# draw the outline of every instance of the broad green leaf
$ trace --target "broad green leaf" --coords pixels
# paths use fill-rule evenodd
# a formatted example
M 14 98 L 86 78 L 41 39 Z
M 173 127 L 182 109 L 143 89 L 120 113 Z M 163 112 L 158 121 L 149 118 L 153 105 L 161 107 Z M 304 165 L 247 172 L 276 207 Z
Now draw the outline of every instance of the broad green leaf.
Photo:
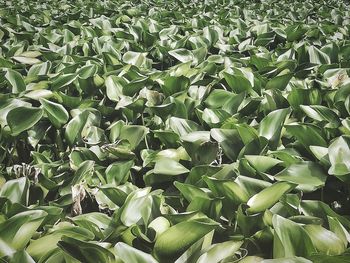
M 277 165 L 283 163 L 283 162 L 277 159 L 270 157 L 266 156 L 252 155 L 245 155 L 244 157 L 248 160 L 249 164 L 255 169 L 260 172 L 265 172 Z
M 144 252 L 128 245 L 122 242 L 118 242 L 115 247 L 116 252 L 118 256 L 121 259 L 125 262 L 145 263 L 156 263 L 159 262 L 155 260 L 151 255 Z
M 250 207 L 247 210 L 248 212 L 253 213 L 263 212 L 264 210 L 269 208 L 273 206 L 283 195 L 290 191 L 294 189 L 296 185 L 291 183 L 285 182 L 278 182 L 264 189 L 260 192 L 251 197 L 246 204 Z
M 26 86 L 24 81 L 22 75 L 16 71 L 11 69 L 7 69 L 6 72 L 5 76 L 8 81 L 12 87 L 12 93 L 18 93 L 22 92 L 26 90 Z
M 309 117 L 321 122 L 322 121 L 327 122 L 326 126 L 325 127 L 335 128 L 339 126 L 340 124 L 339 118 L 335 112 L 324 106 L 316 105 L 312 105 L 308 106 L 304 105 L 300 105 L 301 108 Z
M 339 221 L 337 218 L 329 216 L 327 216 L 330 230 L 331 231 L 342 241 L 346 248 L 350 239 L 350 235 L 348 231 L 345 228 Z
M 106 90 L 106 94 L 109 99 L 113 101 L 119 101 L 120 98 L 123 93 L 123 85 L 126 85 L 125 80 L 124 80 L 120 77 L 119 77 L 111 75 L 107 77 L 105 81 Z
M 279 143 L 279 142 L 281 135 L 281 131 L 285 121 L 291 110 L 287 109 L 280 109 L 272 112 L 267 115 L 261 122 L 259 126 L 259 136 L 261 136 L 269 140 L 270 144 L 273 149 L 276 149 Z
M 40 99 L 40 103 L 43 105 L 44 111 L 47 115 L 50 120 L 56 128 L 59 128 L 67 122 L 69 118 L 69 115 L 65 108 L 61 105 L 47 100 L 45 99 Z
M 210 132 L 206 131 L 195 131 L 182 136 L 181 137 L 182 144 L 191 158 L 193 163 L 198 164 L 209 164 L 214 161 L 217 156 L 218 149 L 217 148 L 217 143 L 210 141 Z
M 155 239 L 156 238 L 161 234 L 167 230 L 170 226 L 170 222 L 164 217 L 161 216 L 156 218 L 148 225 L 148 228 L 153 229 L 156 233 Z
M 193 244 L 211 231 L 218 227 L 218 223 L 212 220 L 208 219 L 196 219 L 182 222 L 171 227 L 160 235 L 157 239 L 154 248 L 154 254 L 155 258 L 162 262 L 169 262 L 173 261 L 177 258 L 184 252 Z
M 86 213 L 73 217 L 72 220 L 75 224 L 83 229 L 90 230 L 89 235 L 85 235 L 84 234 L 84 238 L 86 238 L 90 239 L 91 231 L 95 236 L 97 238 L 105 238 L 107 230 L 111 224 L 112 220 L 109 216 L 103 213 L 97 212 L 92 212 L 90 213 Z
M 139 67 L 144 67 L 146 68 L 150 66 L 151 60 L 147 58 L 147 53 L 142 53 L 131 51 L 127 51 L 123 56 L 123 60 L 125 63 L 133 65 Z
M 139 189 L 130 194 L 123 205 L 122 210 L 120 217 L 122 223 L 127 226 L 131 226 L 138 223 L 142 219 L 145 225 L 148 223 L 149 217 L 151 213 L 153 200 L 152 198 L 152 194 L 150 194 L 150 188 L 145 188 L 143 189 Z
M 294 24 L 287 27 L 285 31 L 286 31 L 287 36 L 287 40 L 291 42 L 295 41 L 296 40 L 300 40 L 307 31 L 307 26 L 303 24 L 301 24 L 297 23 L 299 24 Z
M 340 136 L 332 142 L 328 149 L 328 153 L 331 165 L 331 166 L 328 172 L 331 174 L 336 176 L 343 181 L 348 181 L 349 179 L 348 175 L 350 174 L 350 161 L 348 157 L 350 153 L 350 140 L 349 136 Z
M 194 61 L 194 54 L 189 50 L 183 48 L 179 48 L 181 49 L 172 50 L 168 52 L 169 54 L 178 60 L 183 63 Z
M 330 58 L 327 54 L 323 52 L 314 46 L 312 46 L 308 48 L 308 52 L 310 57 L 310 62 L 316 64 L 329 64 L 331 63 Z
M 184 91 L 189 87 L 190 81 L 191 80 L 184 76 L 177 77 L 173 76 L 167 76 L 164 81 L 164 85 L 161 86 L 162 89 L 165 95 L 168 96 L 172 95 L 175 93 L 179 92 Z
M 287 131 L 297 138 L 298 142 L 299 142 L 307 149 L 309 149 L 309 146 L 313 145 L 314 146 L 318 146 L 327 147 L 327 143 L 323 137 L 321 129 L 316 126 L 304 123 L 294 123 L 296 124 L 291 124 L 285 125 Z
M 284 90 L 293 76 L 293 74 L 291 73 L 287 73 L 289 74 L 279 75 L 277 76 L 268 81 L 266 85 L 265 89 L 273 89 Z
M 288 167 L 274 176 L 279 181 L 286 181 L 291 183 L 298 184 L 297 188 L 305 192 L 310 192 L 314 191 L 319 188 L 324 186 L 327 178 L 327 176 L 323 170 L 322 167 L 315 163 L 311 162 L 303 162 L 299 163 L 293 164 Z
M 80 114 L 76 116 L 68 122 L 68 123 L 65 130 L 65 137 L 69 144 L 72 145 L 78 140 L 81 138 L 81 133 L 86 123 L 89 116 L 89 112 L 87 111 L 85 111 Z
M 226 81 L 233 92 L 237 93 L 237 94 L 242 92 L 251 90 L 252 88 L 252 86 L 250 82 L 245 76 L 236 74 L 232 75 L 228 73 L 224 72 L 223 74 Z
M 7 125 L 7 121 L 6 118 L 9 111 L 15 108 L 22 106 L 30 107 L 31 105 L 31 104 L 22 100 L 18 99 L 8 99 L 6 100 L 1 102 L 0 111 L 0 125 L 4 126 L 3 127 Z
M 206 198 L 207 198 L 207 194 L 202 190 L 199 188 L 189 184 L 184 184 L 177 181 L 175 181 L 174 184 L 176 188 L 177 188 L 187 201 L 191 202 L 191 201 L 197 197 Z
M 32 210 L 30 211 L 22 212 L 15 215 L 0 224 L 0 239 L 7 243 L 10 246 L 16 249 L 20 250 L 25 248 L 29 241 L 33 236 L 43 221 L 48 214 L 41 210 Z
M 225 90 L 218 89 L 214 89 L 209 95 L 206 99 L 205 102 L 206 105 L 211 108 L 220 108 L 229 100 L 230 100 L 233 94 L 233 93 L 230 92 Z
M 203 121 L 207 123 L 210 127 L 217 127 L 225 121 L 231 117 L 231 114 L 223 110 L 217 109 L 210 109 L 206 108 L 206 110 L 205 108 L 201 117 Z
M 34 259 L 25 251 L 23 249 L 22 251 L 18 251 L 12 255 L 10 260 L 9 263 L 14 263 L 18 262 L 25 263 L 35 263 Z
M 145 137 L 149 131 L 149 129 L 144 126 L 138 125 L 126 125 L 122 127 L 120 132 L 119 139 L 124 139 L 128 141 L 129 141 L 131 149 L 135 149 Z
M 249 198 L 249 196 L 245 189 L 240 187 L 238 184 L 231 180 L 219 180 L 215 178 L 211 177 L 205 177 L 204 180 L 208 185 L 209 189 L 218 196 L 222 196 L 228 199 L 232 205 L 238 205 L 238 204 L 247 202 Z
M 38 260 L 42 257 L 54 250 L 57 246 L 58 241 L 60 241 L 63 236 L 72 237 L 81 240 L 91 240 L 95 237 L 91 232 L 83 228 L 79 227 L 69 224 L 62 223 L 53 227 L 51 232 L 34 240 L 32 240 L 26 250 L 34 259 Z
M 22 106 L 13 109 L 9 111 L 6 118 L 8 124 L 11 129 L 13 135 L 15 136 L 26 130 L 30 129 L 32 127 L 42 118 L 43 112 L 40 108 L 28 107 Z
M 57 90 L 61 88 L 69 85 L 74 81 L 76 80 L 77 76 L 75 73 L 69 73 L 71 74 L 66 74 L 60 75 L 57 77 L 56 77 L 52 83 L 52 88 L 53 90 Z
M 227 241 L 225 242 L 224 242 L 212 245 L 208 250 L 208 251 L 201 255 L 197 261 L 197 263 L 204 263 L 208 262 L 217 263 L 226 258 L 233 256 L 235 252 L 237 252 L 243 243 L 242 241 Z
M 87 79 L 94 76 L 97 72 L 98 69 L 96 65 L 92 64 L 91 65 L 87 65 L 81 68 L 77 71 L 77 74 L 80 79 Z
M 107 183 L 112 183 L 116 185 L 119 185 L 126 182 L 130 174 L 130 170 L 133 165 L 134 165 L 134 160 L 129 160 L 131 161 L 119 162 L 115 162 L 108 166 L 106 170 L 106 175 Z
M 258 262 L 267 263 L 278 263 L 282 261 L 286 263 L 311 263 L 313 262 L 303 257 L 284 257 L 283 259 L 279 258 L 273 259 L 266 259 L 262 260 L 261 258 L 261 262 L 258 258 Z M 251 261 L 245 261 L 243 260 L 239 262 L 245 263 L 249 263 Z M 252 263 L 255 262 L 254 260 Z
M 18 62 L 22 64 L 26 64 L 31 65 L 37 64 L 41 62 L 42 61 L 36 58 L 21 56 L 15 56 L 11 58 Z
M 1 186 L 0 192 L 0 196 L 6 198 L 12 202 L 14 203 L 18 203 L 23 205 L 27 205 L 28 204 L 29 186 L 29 182 L 27 178 L 25 177 L 21 177 L 21 178 L 9 180 L 5 184 Z
M 217 141 L 222 148 L 225 155 L 233 161 L 235 161 L 237 158 L 239 154 L 241 149 L 244 147 L 244 143 L 240 137 L 239 132 L 239 131 L 232 129 L 217 129 L 215 128 L 210 130 L 210 135 L 213 139 Z
M 94 166 L 95 162 L 91 160 L 86 160 L 80 164 L 73 177 L 72 184 L 73 186 L 80 183 L 81 181 L 85 181 L 90 177 L 91 177 L 94 171 Z
M 15 254 L 16 250 L 7 243 L 9 242 L 6 242 L 0 238 L 0 258 L 2 258 L 6 256 L 11 257 Z
M 317 200 L 302 200 L 300 204 L 300 208 L 303 214 L 310 216 L 316 216 L 323 219 L 325 221 L 327 221 L 327 217 L 329 216 L 337 218 L 341 224 L 348 228 L 350 227 L 350 221 L 345 217 L 338 214 L 331 209 L 330 206 L 321 201 Z
M 28 72 L 27 76 L 39 76 L 48 74 L 51 68 L 52 63 L 50 61 L 46 61 L 48 62 L 39 63 L 32 66 L 31 67 Z
M 284 258 L 298 256 L 307 257 L 316 251 L 311 239 L 309 236 L 307 231 L 300 225 L 290 220 L 284 218 L 278 215 L 274 215 L 272 219 L 274 231 L 274 235 L 273 254 L 274 258 Z
M 111 263 L 115 262 L 115 257 L 112 252 L 100 245 L 83 241 L 70 237 L 63 237 L 61 241 L 58 242 L 58 246 L 67 253 L 76 259 L 82 262 L 92 263 L 101 262 Z
M 180 118 L 174 117 L 170 117 L 168 120 L 169 126 L 174 132 L 181 136 L 187 134 L 191 132 L 200 130 L 200 126 L 196 123 L 192 121 Z
M 171 175 L 171 176 L 183 174 L 189 172 L 189 170 L 178 162 L 169 158 L 162 158 L 158 160 L 155 162 L 154 173 L 161 175 Z
M 319 252 L 323 253 L 327 255 L 339 255 L 345 252 L 346 247 L 340 238 L 338 238 L 336 234 L 324 228 L 320 225 L 305 225 L 304 228 L 310 237 L 314 246 L 318 252 Z

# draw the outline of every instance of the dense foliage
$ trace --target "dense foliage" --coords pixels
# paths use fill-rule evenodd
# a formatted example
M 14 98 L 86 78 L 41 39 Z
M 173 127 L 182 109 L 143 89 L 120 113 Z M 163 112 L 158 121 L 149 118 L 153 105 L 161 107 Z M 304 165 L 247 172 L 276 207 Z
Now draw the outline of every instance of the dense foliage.
M 0 1 L 0 261 L 17 263 L 46 262 L 50 263 L 103 262 L 147 263 L 164 262 L 191 263 L 250 262 L 350 262 L 350 199 L 350 4 L 344 0 L 266 1 L 214 0 L 182 1 L 54 0 L 28 1 Z

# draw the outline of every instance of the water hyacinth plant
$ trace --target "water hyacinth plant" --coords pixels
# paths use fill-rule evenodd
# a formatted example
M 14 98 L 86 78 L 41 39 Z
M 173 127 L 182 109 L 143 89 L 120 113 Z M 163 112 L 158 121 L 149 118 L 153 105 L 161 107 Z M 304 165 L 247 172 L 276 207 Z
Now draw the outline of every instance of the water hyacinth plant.
M 261 1 L 218 0 L 144 1 L 41 0 L 34 1 L 0 1 L 0 261 L 14 263 L 192 263 L 265 262 L 350 262 L 350 2 L 345 0 Z

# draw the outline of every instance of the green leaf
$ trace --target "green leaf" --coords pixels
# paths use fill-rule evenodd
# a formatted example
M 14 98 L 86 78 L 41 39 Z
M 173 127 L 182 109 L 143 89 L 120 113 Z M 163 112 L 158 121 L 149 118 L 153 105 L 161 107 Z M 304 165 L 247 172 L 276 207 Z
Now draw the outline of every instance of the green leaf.
M 290 220 L 284 218 L 278 215 L 274 215 L 272 219 L 273 226 L 274 230 L 274 242 L 273 246 L 274 250 L 274 258 L 283 258 L 297 256 L 307 257 L 316 251 L 311 239 L 308 234 L 306 230 L 300 225 Z
M 229 200 L 231 205 L 239 205 L 239 204 L 247 202 L 249 198 L 249 196 L 245 189 L 241 187 L 235 182 L 231 180 L 221 180 L 211 177 L 205 177 L 204 180 L 207 184 L 209 188 L 215 195 L 224 197 Z
M 171 176 L 183 174 L 189 172 L 189 170 L 178 162 L 169 158 L 162 158 L 158 160 L 157 159 L 154 169 L 154 173 L 162 175 L 171 175 Z
M 115 257 L 112 252 L 100 245 L 83 241 L 70 237 L 63 237 L 61 241 L 58 242 L 58 246 L 67 253 L 76 259 L 82 262 L 90 263 L 103 262 L 107 263 L 111 263 L 115 262 Z
M 51 229 L 51 233 L 49 233 L 34 240 L 32 240 L 26 250 L 35 260 L 38 260 L 42 257 L 49 253 L 56 248 L 58 241 L 60 241 L 63 236 L 72 237 L 76 239 L 83 240 L 91 240 L 95 237 L 91 232 L 83 228 L 79 227 L 66 223 L 62 223 L 55 226 Z
M 67 125 L 65 131 L 65 137 L 69 144 L 72 145 L 77 141 L 81 139 L 81 133 L 86 123 L 89 116 L 89 112 L 88 111 L 84 111 L 72 119 L 71 119 Z
M 277 165 L 283 163 L 283 162 L 277 159 L 270 157 L 266 156 L 252 155 L 246 155 L 243 157 L 245 157 L 251 166 L 255 169 L 260 172 L 265 172 Z
M 295 24 L 288 26 L 285 31 L 287 35 L 287 40 L 290 42 L 292 42 L 296 40 L 300 40 L 304 35 L 307 31 L 307 26 L 303 24 Z
M 336 234 L 324 228 L 320 225 L 305 225 L 304 228 L 310 237 L 314 246 L 318 252 L 319 252 L 323 253 L 327 255 L 339 255 L 345 252 L 346 246 L 342 241 L 342 240 L 338 238 Z
M 40 99 L 40 102 L 43 106 L 45 112 L 52 123 L 56 128 L 59 128 L 67 122 L 69 118 L 69 115 L 65 108 L 61 105 L 47 100 L 45 99 Z
M 261 136 L 269 140 L 270 145 L 272 149 L 276 149 L 279 143 L 281 135 L 282 128 L 286 119 L 290 112 L 290 110 L 288 109 L 280 109 L 272 112 L 267 115 L 261 122 L 259 126 L 259 136 Z
M 52 63 L 50 61 L 46 61 L 48 62 L 39 63 L 32 66 L 29 70 L 27 76 L 42 76 L 48 74 L 51 68 Z
M 43 112 L 40 108 L 28 107 L 22 106 L 10 110 L 6 117 L 7 121 L 8 124 L 11 129 L 13 135 L 15 136 L 26 130 L 30 129 L 32 127 L 42 118 Z
M 336 217 L 327 216 L 330 230 L 331 231 L 336 234 L 337 237 L 342 240 L 343 243 L 346 248 L 350 239 L 350 235 L 348 231 L 346 229 L 339 221 Z
M 327 54 L 323 52 L 314 46 L 312 46 L 308 48 L 308 52 L 310 57 L 310 62 L 316 64 L 329 64 L 331 63 L 330 58 Z
M 139 125 L 126 125 L 122 127 L 120 132 L 119 139 L 123 139 L 128 141 L 130 143 L 130 147 L 131 149 L 135 149 L 145 137 L 149 130 L 147 127 Z
M 120 217 L 122 223 L 126 226 L 131 226 L 138 223 L 141 219 L 145 225 L 149 221 L 152 208 L 153 198 L 152 200 L 152 195 L 150 192 L 150 188 L 145 188 L 143 189 L 139 189 L 130 194 L 123 205 L 122 210 Z
M 12 93 L 18 93 L 22 92 L 26 90 L 26 86 L 24 81 L 22 75 L 16 71 L 15 71 L 11 69 L 7 69 L 6 72 L 5 76 L 6 78 L 9 82 L 12 87 Z
M 114 185 L 119 185 L 126 182 L 130 174 L 130 170 L 133 165 L 134 165 L 134 160 L 129 160 L 131 161 L 119 162 L 115 162 L 108 166 L 106 170 L 106 175 L 107 183 L 116 184 Z
M 216 244 L 215 244 L 210 247 L 207 252 L 206 252 L 200 256 L 196 263 L 204 263 L 208 262 L 217 263 L 224 259 L 233 256 L 235 252 L 236 253 L 243 243 L 243 241 L 228 241 Z
M 225 155 L 233 161 L 235 161 L 237 158 L 241 150 L 244 146 L 244 142 L 242 142 L 242 140 L 239 134 L 239 131 L 232 129 L 211 129 L 210 132 L 210 136 L 219 143 L 222 148 Z
M 349 174 L 350 176 L 350 161 L 348 157 L 350 156 L 350 137 L 348 136 L 340 136 L 332 142 L 328 149 L 329 161 L 330 159 L 331 166 L 328 172 L 333 175 L 337 176 L 340 180 L 344 181 L 348 181 L 350 179 Z
M 208 164 L 215 160 L 217 156 L 218 149 L 217 148 L 217 144 L 211 141 L 210 140 L 210 132 L 204 131 L 195 131 L 182 136 L 181 138 L 182 144 L 191 158 L 193 163 L 198 164 Z
M 208 219 L 196 219 L 182 222 L 171 227 L 160 235 L 157 239 L 154 248 L 154 254 L 155 258 L 162 262 L 169 262 L 173 261 L 179 257 L 183 253 L 193 244 L 211 231 L 215 229 L 218 225 L 215 221 Z
M 14 203 L 18 203 L 23 205 L 27 205 L 28 203 L 29 186 L 29 182 L 27 178 L 26 177 L 22 177 L 22 178 L 15 179 L 7 181 L 4 185 L 1 186 L 0 192 L 0 196 L 6 198 L 12 202 Z
M 160 217 L 155 218 L 148 226 L 149 229 L 153 229 L 156 233 L 155 238 L 158 238 L 158 236 L 167 230 L 170 226 L 170 222 L 164 217 L 160 216 Z
M 300 163 L 292 164 L 288 167 L 274 176 L 279 181 L 286 181 L 291 183 L 298 184 L 297 188 L 305 192 L 311 192 L 316 190 L 319 188 L 324 186 L 327 178 L 327 176 L 323 170 L 322 167 L 315 163 L 311 162 L 302 162 Z
M 223 73 L 225 79 L 229 86 L 232 90 L 233 91 L 238 94 L 239 93 L 246 91 L 248 91 L 252 89 L 252 86 L 250 82 L 245 76 L 236 74 L 234 75 L 232 75 L 226 72 Z
M 296 187 L 296 185 L 291 183 L 285 182 L 278 182 L 264 189 L 250 198 L 247 203 L 249 207 L 247 210 L 248 212 L 253 213 L 263 212 L 265 210 L 273 206 L 283 195 L 292 190 Z
M 228 91 L 219 89 L 214 89 L 209 95 L 206 99 L 205 102 L 206 105 L 211 108 L 220 108 L 228 101 L 234 96 L 234 94 Z
M 42 61 L 36 58 L 21 56 L 15 56 L 11 58 L 18 62 L 22 64 L 24 64 L 33 65 L 41 62 Z
M 186 49 L 182 48 L 179 49 L 173 50 L 172 50 L 168 52 L 169 54 L 178 60 L 183 63 L 194 61 L 194 56 L 192 52 Z
M 73 73 L 69 73 L 71 74 L 66 74 L 60 75 L 57 77 L 56 77 L 52 83 L 52 88 L 53 90 L 57 90 L 61 88 L 69 85 L 74 81 L 76 80 L 77 76 L 77 74 Z
M 92 64 L 90 65 L 88 65 L 84 66 L 77 71 L 77 74 L 80 79 L 87 79 L 94 76 L 97 72 L 98 69 L 96 65 Z
M 8 99 L 6 100 L 1 102 L 0 111 L 0 125 L 4 126 L 3 127 L 7 125 L 7 121 L 6 118 L 9 111 L 15 108 L 22 106 L 30 107 L 31 105 L 31 104 L 22 100 L 18 99 Z
M 15 215 L 10 218 L 4 222 L 0 224 L 0 239 L 6 242 L 7 244 L 15 249 L 19 250 L 23 249 L 27 245 L 29 241 L 33 236 L 45 218 L 48 214 L 41 210 L 32 210 L 30 211 L 22 212 Z
M 200 130 L 200 126 L 195 122 L 193 122 L 193 121 L 175 117 L 170 117 L 168 120 L 169 126 L 174 132 L 181 136 L 187 134 L 191 132 Z
M 304 111 L 306 115 L 318 121 L 322 122 L 322 121 L 327 123 L 325 127 L 336 128 L 340 125 L 340 122 L 338 117 L 336 113 L 330 109 L 324 106 L 318 105 L 314 105 L 308 106 L 304 105 L 300 105 L 300 108 Z
M 184 184 L 177 181 L 175 181 L 174 184 L 176 188 L 177 188 L 187 201 L 191 202 L 193 200 L 197 197 L 206 198 L 207 198 L 207 194 L 202 190 L 199 188 L 189 184 Z
M 151 62 L 151 60 L 147 58 L 147 53 L 142 53 L 131 51 L 127 51 L 123 56 L 123 60 L 125 63 L 133 65 L 139 67 L 144 67 L 146 68 L 150 66 Z
M 119 257 L 125 262 L 145 263 L 156 263 L 159 261 L 157 261 L 150 255 L 144 252 L 130 246 L 122 242 L 118 242 L 115 247 L 116 252 Z
M 162 89 L 165 95 L 168 96 L 172 95 L 175 93 L 176 93 L 187 90 L 190 84 L 190 79 L 184 76 L 177 77 L 173 76 L 167 76 L 164 81 L 164 85 L 161 86 Z
M 309 146 L 313 145 L 314 146 L 318 146 L 327 147 L 327 143 L 324 138 L 322 134 L 321 129 L 316 126 L 309 124 L 299 123 L 295 123 L 297 124 L 291 124 L 285 125 L 286 128 L 288 132 L 289 133 L 296 137 L 298 142 L 300 142 L 305 148 L 309 150 Z
M 105 81 L 106 90 L 106 94 L 109 99 L 113 101 L 119 101 L 120 98 L 123 94 L 123 86 L 126 85 L 125 81 L 123 78 L 111 75 L 107 77 Z
M 284 90 L 293 76 L 293 74 L 291 73 L 287 73 L 289 74 L 279 75 L 277 76 L 268 81 L 266 85 L 265 89 L 273 89 Z
M 75 173 L 71 184 L 74 186 L 74 185 L 78 184 L 82 181 L 85 180 L 85 182 L 87 178 L 91 177 L 94 171 L 94 166 L 95 162 L 91 160 L 86 160 L 80 164 L 76 172 Z

